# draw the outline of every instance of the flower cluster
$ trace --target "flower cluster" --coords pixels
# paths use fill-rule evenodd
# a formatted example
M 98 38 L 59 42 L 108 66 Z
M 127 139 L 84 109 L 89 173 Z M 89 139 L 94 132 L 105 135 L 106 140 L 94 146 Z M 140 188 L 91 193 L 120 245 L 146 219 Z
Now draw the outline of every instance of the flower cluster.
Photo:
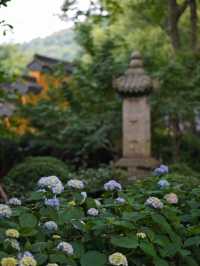
M 98 210 L 94 208 L 91 208 L 87 211 L 88 215 L 93 216 L 98 216 L 99 212 Z
M 83 189 L 84 187 L 84 185 L 83 181 L 76 179 L 72 179 L 67 182 L 67 186 L 74 189 Z
M 60 242 L 57 246 L 57 250 L 65 252 L 67 255 L 73 255 L 74 251 L 72 245 L 70 243 L 64 242 Z
M 12 210 L 11 209 L 8 205 L 4 204 L 0 204 L 0 218 L 10 218 L 12 214 Z
M 14 238 L 19 238 L 19 232 L 17 230 L 13 229 L 8 229 L 8 231 L 7 229 L 5 233 L 7 237 Z
M 5 243 L 9 246 L 13 248 L 11 249 L 14 249 L 18 251 L 20 251 L 20 245 L 18 241 L 16 239 L 12 238 L 7 238 L 6 240 L 5 238 Z
M 49 221 L 44 223 L 44 228 L 48 230 L 49 231 L 54 232 L 52 231 L 57 231 L 58 229 L 58 225 L 53 221 Z
M 160 167 L 156 168 L 154 171 L 154 175 L 157 176 L 161 176 L 169 173 L 169 169 L 168 166 L 164 165 L 160 165 Z
M 109 256 L 109 262 L 111 265 L 120 266 L 120 265 L 123 266 L 128 266 L 128 262 L 126 256 L 121 253 L 117 252 Z
M 48 188 L 49 189 L 55 194 L 60 194 L 64 191 L 64 187 L 62 183 L 58 177 L 54 176 L 50 176 L 48 177 L 44 177 L 40 178 L 40 180 L 38 182 L 38 186 L 40 189 L 44 189 Z
M 60 203 L 59 199 L 55 198 L 50 198 L 52 199 L 45 199 L 45 205 L 48 206 L 55 208 L 59 208 L 60 204 Z
M 138 232 L 136 235 L 138 239 L 145 239 L 146 238 L 146 234 L 142 232 Z
M 27 251 L 22 254 L 19 254 L 19 266 L 37 266 L 37 262 L 33 256 L 32 253 L 31 253 Z
M 117 197 L 119 198 L 116 198 L 116 201 L 118 204 L 122 204 L 126 202 L 127 201 L 123 198 L 121 197 Z
M 7 258 L 3 258 L 1 261 L 1 265 L 4 266 L 15 266 L 19 263 L 18 262 L 15 258 L 11 257 L 5 257 Z
M 164 198 L 169 204 L 177 204 L 178 202 L 178 196 L 174 193 L 168 193 L 170 194 L 166 194 Z
M 121 190 L 122 188 L 121 184 L 117 182 L 114 180 L 110 180 L 110 181 L 104 184 L 104 189 L 107 191 Z
M 21 204 L 21 200 L 15 197 L 11 198 L 10 198 L 8 202 L 9 205 L 17 206 L 21 206 L 22 202 Z
M 161 179 L 160 181 L 159 179 L 158 186 L 162 189 L 169 188 L 170 187 L 170 183 L 165 179 Z
M 163 208 L 163 204 L 159 198 L 155 197 L 149 197 L 146 201 L 145 205 L 146 204 L 148 206 L 152 207 L 156 209 L 161 209 Z

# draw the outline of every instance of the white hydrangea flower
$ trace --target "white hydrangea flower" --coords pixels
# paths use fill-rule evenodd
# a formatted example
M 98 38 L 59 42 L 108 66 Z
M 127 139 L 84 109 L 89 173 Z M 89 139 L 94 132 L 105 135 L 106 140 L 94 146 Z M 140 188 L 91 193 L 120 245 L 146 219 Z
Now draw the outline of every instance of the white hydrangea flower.
M 67 186 L 75 189 L 83 189 L 84 188 L 84 184 L 83 181 L 76 179 L 72 179 L 67 182 Z
M 10 218 L 11 214 L 12 216 L 12 211 L 10 207 L 8 205 L 4 204 L 0 204 L 0 218 Z
M 10 198 L 8 202 L 9 205 L 17 206 L 21 206 L 22 202 L 21 204 L 21 200 L 15 197 L 11 198 Z
M 72 245 L 69 243 L 65 242 L 61 242 L 57 245 L 57 249 L 66 253 L 69 255 L 73 255 L 74 251 Z
M 87 212 L 88 215 L 93 216 L 98 216 L 99 212 L 98 210 L 94 208 L 90 208 Z
M 50 176 L 48 177 L 44 177 L 40 178 L 40 181 L 39 179 L 38 184 L 39 188 L 45 189 L 46 188 L 50 189 L 54 194 L 60 194 L 64 191 L 64 187 L 62 183 L 58 177 L 54 176 Z
M 152 207 L 156 209 L 162 209 L 163 208 L 163 204 L 159 198 L 155 197 L 149 197 L 146 202 L 145 204 L 148 206 Z
M 136 234 L 137 238 L 144 239 L 146 238 L 146 234 L 143 232 L 139 232 Z
M 20 245 L 18 241 L 18 240 L 12 238 L 11 240 L 11 238 L 7 238 L 6 240 L 5 238 L 5 242 L 9 243 L 12 248 L 18 251 L 20 251 Z
M 54 263 L 48 263 L 47 266 L 58 266 L 58 264 Z
M 120 266 L 128 266 L 128 262 L 126 256 L 121 253 L 117 252 L 109 256 L 109 262 L 111 265 Z

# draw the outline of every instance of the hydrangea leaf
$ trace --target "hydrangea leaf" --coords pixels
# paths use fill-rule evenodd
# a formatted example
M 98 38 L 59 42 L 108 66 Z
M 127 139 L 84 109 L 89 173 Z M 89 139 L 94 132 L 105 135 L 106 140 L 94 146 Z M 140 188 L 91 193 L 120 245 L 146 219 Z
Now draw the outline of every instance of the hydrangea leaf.
M 126 248 L 129 248 L 134 249 L 138 247 L 138 239 L 136 237 L 132 236 L 128 237 L 116 236 L 111 238 L 111 243 L 115 246 Z
M 107 261 L 107 257 L 103 254 L 97 251 L 90 251 L 86 253 L 81 257 L 81 266 L 103 266 L 105 265 Z

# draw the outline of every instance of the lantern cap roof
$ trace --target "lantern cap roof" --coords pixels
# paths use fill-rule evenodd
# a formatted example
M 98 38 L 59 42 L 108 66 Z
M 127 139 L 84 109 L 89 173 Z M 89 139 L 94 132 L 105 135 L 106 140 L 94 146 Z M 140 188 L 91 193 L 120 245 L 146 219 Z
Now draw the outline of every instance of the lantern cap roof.
M 115 80 L 114 84 L 117 90 L 122 96 L 129 97 L 133 97 L 146 95 L 150 94 L 153 88 L 153 82 L 150 76 L 146 74 L 143 65 L 143 60 L 141 55 L 140 52 L 136 51 L 134 52 L 133 52 L 131 56 L 131 60 L 128 68 L 124 75 Z

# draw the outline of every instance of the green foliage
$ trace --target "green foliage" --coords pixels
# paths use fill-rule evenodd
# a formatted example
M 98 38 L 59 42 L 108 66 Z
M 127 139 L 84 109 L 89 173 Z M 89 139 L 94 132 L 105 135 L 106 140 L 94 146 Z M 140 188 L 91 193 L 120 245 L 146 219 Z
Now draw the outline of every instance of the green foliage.
M 30 157 L 26 158 L 24 162 L 18 164 L 11 169 L 4 179 L 4 182 L 9 192 L 13 194 L 17 194 L 21 192 L 23 193 L 28 192 L 32 190 L 33 186 L 38 179 L 38 176 L 47 176 L 52 174 L 55 175 L 59 176 L 62 180 L 67 180 L 69 173 L 69 169 L 65 163 L 64 163 L 60 160 L 53 157 L 41 156 L 42 157 L 37 156 L 39 157 Z
M 55 58 L 58 58 L 62 60 L 72 61 L 76 58 L 80 51 L 80 47 L 78 45 L 75 40 L 74 31 L 73 29 L 67 29 L 69 30 L 64 30 L 54 33 L 51 35 L 47 37 L 43 38 L 37 38 L 30 41 L 19 46 L 20 49 L 31 57 L 35 53 L 44 55 Z
M 111 166 L 103 165 L 99 166 L 101 167 L 95 168 L 85 168 L 87 169 L 82 168 L 75 173 L 70 174 L 69 178 L 70 176 L 72 179 L 74 175 L 76 175 L 78 179 L 83 180 L 87 183 L 88 189 L 89 190 L 92 192 L 98 191 L 102 189 L 104 183 L 108 180 L 117 180 L 124 183 L 127 177 L 127 171 L 117 168 Z
M 11 80 L 17 76 L 19 76 L 24 70 L 25 65 L 27 64 L 29 59 L 30 59 L 26 54 L 21 51 L 19 45 L 15 45 L 9 44 L 11 45 L 1 45 L 0 48 L 0 53 L 1 69 L 6 75 L 7 79 L 9 79 Z
M 23 158 L 19 144 L 17 141 L 11 138 L 1 138 L 0 141 L 0 170 L 0 177 L 3 177 L 13 166 L 15 164 Z
M 11 244 L 13 240 L 5 235 L 6 230 L 12 228 L 18 230 L 20 235 L 18 240 L 21 250 L 31 252 L 39 265 L 45 265 L 49 263 L 57 263 L 60 265 L 73 265 L 90 266 L 94 265 L 103 266 L 110 265 L 109 260 L 109 256 L 115 252 L 119 252 L 126 256 L 128 261 L 128 265 L 150 265 L 167 266 L 181 265 L 186 266 L 199 265 L 200 259 L 198 252 L 200 243 L 199 216 L 199 199 L 200 183 L 199 178 L 183 176 L 176 174 L 170 174 L 165 177 L 170 183 L 170 187 L 164 189 L 160 189 L 157 184 L 159 177 L 150 177 L 145 180 L 136 181 L 132 186 L 125 187 L 120 191 L 103 191 L 99 197 L 100 205 L 95 202 L 96 198 L 88 194 L 87 198 L 83 200 L 80 189 L 71 189 L 65 185 L 65 191 L 59 196 L 60 206 L 59 208 L 48 207 L 44 205 L 44 197 L 48 198 L 53 197 L 52 192 L 48 191 L 44 192 L 33 192 L 30 198 L 23 199 L 22 206 L 12 207 L 12 216 L 9 218 L 0 218 L 0 224 L 1 228 L 0 233 L 0 259 L 7 257 L 17 257 L 18 251 Z M 149 196 L 159 197 L 165 206 L 161 209 L 148 207 L 145 202 Z M 74 251 L 72 256 L 63 251 L 58 251 L 56 247 L 62 241 L 70 243 Z M 179 201 L 175 204 L 171 204 L 164 199 L 165 195 L 172 192 L 177 194 Z M 58 230 L 54 231 L 50 231 L 44 228 L 44 223 L 48 221 L 54 221 L 58 226 Z M 97 216 L 92 216 L 88 215 L 88 209 L 95 208 L 99 211 Z M 126 201 L 120 204 L 115 201 L 118 196 L 123 197 Z M 85 185 L 84 191 L 90 190 L 91 183 Z

